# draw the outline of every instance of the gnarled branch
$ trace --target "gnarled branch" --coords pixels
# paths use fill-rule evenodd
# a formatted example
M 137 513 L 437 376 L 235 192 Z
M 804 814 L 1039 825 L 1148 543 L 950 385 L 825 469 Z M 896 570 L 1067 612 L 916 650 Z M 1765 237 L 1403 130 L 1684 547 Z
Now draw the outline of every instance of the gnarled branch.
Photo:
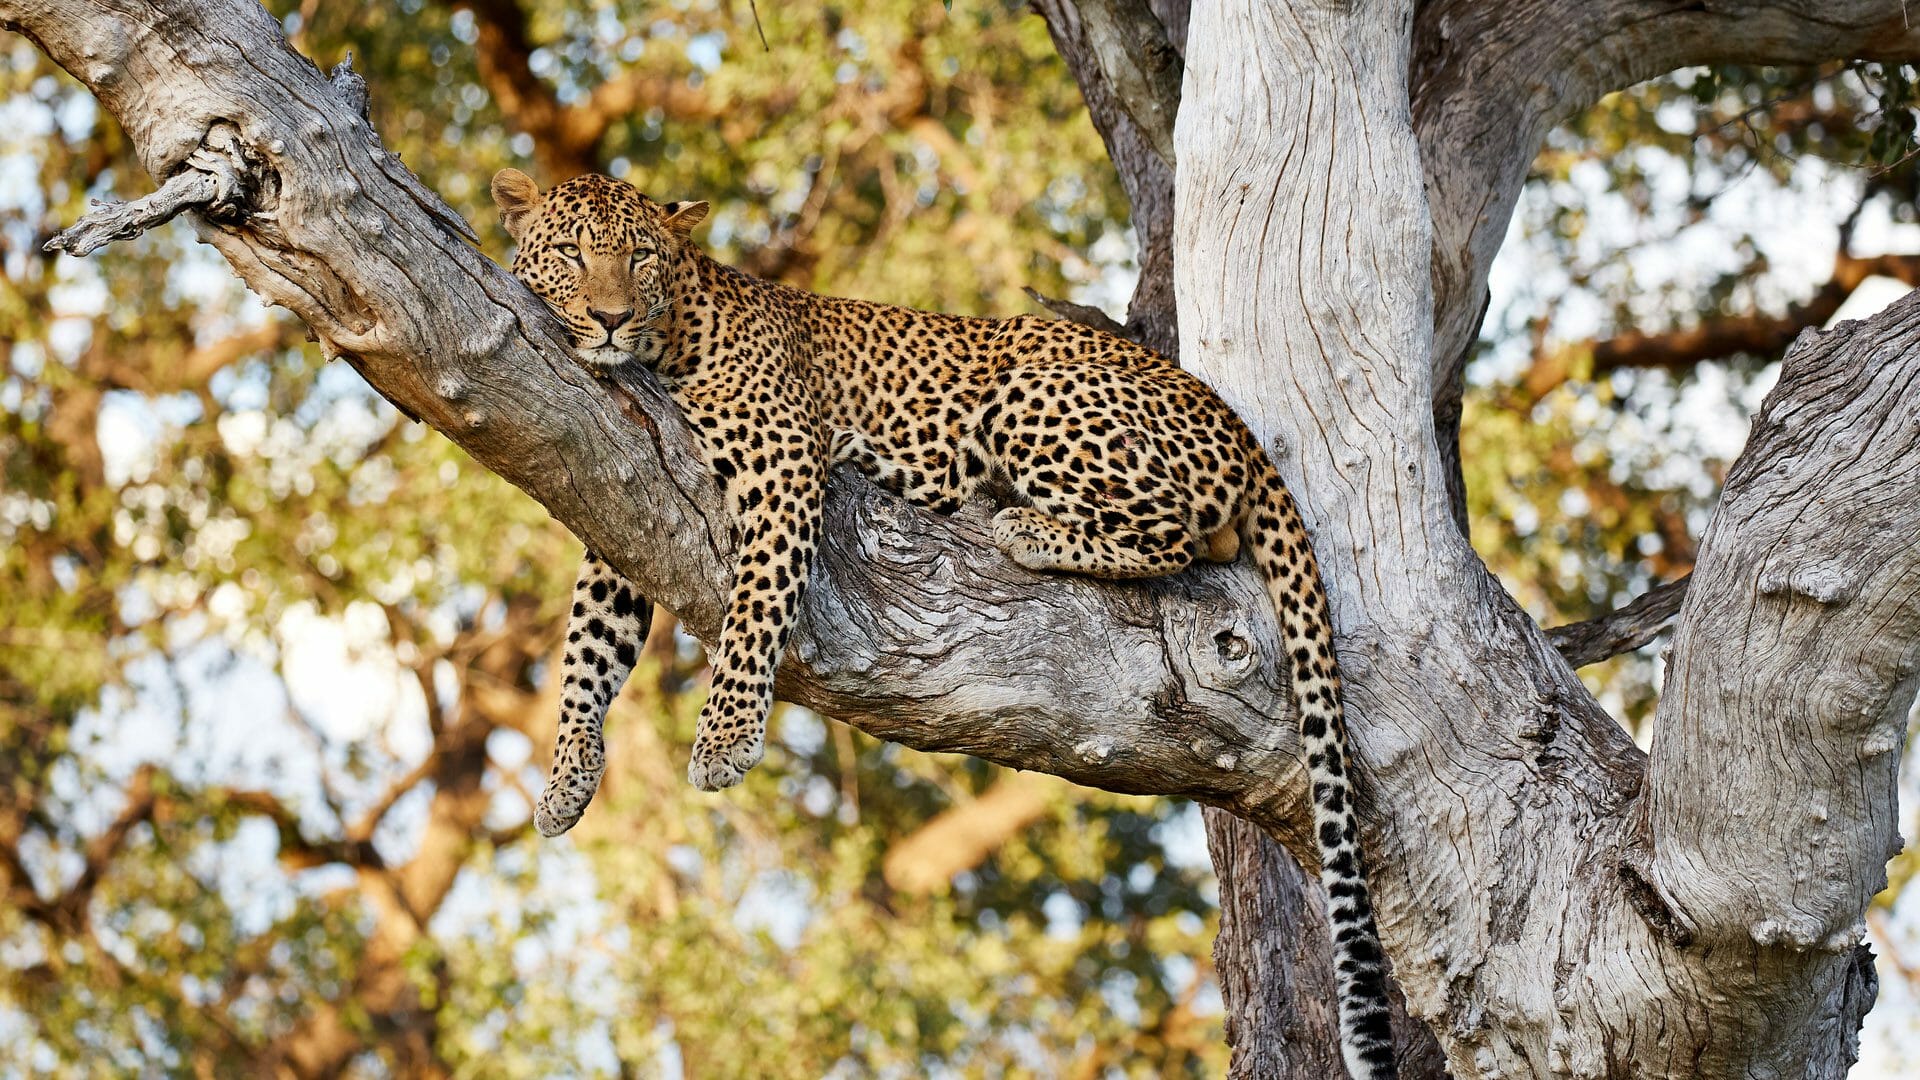
M 1583 667 L 1644 646 L 1670 625 L 1678 614 L 1691 576 L 1684 576 L 1654 588 L 1621 608 L 1590 620 L 1554 627 L 1547 631 L 1548 638 L 1572 668 Z

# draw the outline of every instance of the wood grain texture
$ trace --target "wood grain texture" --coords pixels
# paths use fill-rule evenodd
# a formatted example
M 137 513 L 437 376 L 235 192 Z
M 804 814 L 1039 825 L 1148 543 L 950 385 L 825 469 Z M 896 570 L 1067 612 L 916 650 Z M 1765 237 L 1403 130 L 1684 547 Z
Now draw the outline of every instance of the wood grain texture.
M 1231 1075 L 1269 1080 L 1318 1080 L 1339 1073 L 1337 1014 L 1323 1003 L 1329 1000 L 1334 975 L 1324 925 L 1325 897 L 1316 880 L 1255 825 L 1211 809 L 1204 818 L 1221 895 L 1222 922 L 1215 944 L 1215 965 L 1220 981 L 1232 1051 Z M 1166 154 L 1151 152 L 1132 110 L 1123 108 L 1107 72 L 1127 60 L 1101 57 L 1114 43 L 1096 45 L 1082 29 L 1081 7 L 1068 0 L 1044 0 L 1035 7 L 1046 18 L 1057 47 L 1079 86 L 1132 202 L 1133 221 L 1140 246 L 1140 278 L 1129 306 L 1127 324 L 1116 330 L 1176 358 L 1179 347 L 1172 275 L 1173 177 Z M 1435 1080 L 1444 1075 L 1444 1060 L 1430 1030 L 1407 1016 L 1396 990 L 1393 1022 L 1403 1080 Z M 1181 0 L 1163 0 L 1153 8 L 1176 51 L 1184 51 L 1190 8 Z M 1061 316 L 1100 326 L 1105 316 L 1035 297 Z

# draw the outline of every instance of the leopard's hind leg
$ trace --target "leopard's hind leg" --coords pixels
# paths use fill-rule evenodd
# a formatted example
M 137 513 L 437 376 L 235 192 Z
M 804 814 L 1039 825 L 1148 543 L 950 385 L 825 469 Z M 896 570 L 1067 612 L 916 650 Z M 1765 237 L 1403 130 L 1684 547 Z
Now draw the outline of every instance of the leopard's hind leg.
M 1158 576 L 1178 572 L 1195 560 L 1196 548 L 1190 531 L 1177 518 L 1165 517 L 1142 526 L 1103 527 L 1095 523 L 1074 526 L 1032 507 L 1007 507 L 994 516 L 995 543 L 1019 564 L 1035 570 L 1061 570 L 1107 578 L 1130 578 Z

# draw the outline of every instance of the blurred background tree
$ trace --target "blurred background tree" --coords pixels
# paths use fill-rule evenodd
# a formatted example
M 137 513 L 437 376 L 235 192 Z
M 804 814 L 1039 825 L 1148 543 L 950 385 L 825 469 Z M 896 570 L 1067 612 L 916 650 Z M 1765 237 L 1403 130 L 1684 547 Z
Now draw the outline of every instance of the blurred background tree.
M 642 670 L 614 712 L 608 789 L 568 840 L 541 843 L 526 826 L 556 708 L 548 674 L 578 546 L 533 503 L 380 400 L 344 365 L 324 365 L 284 313 L 262 311 L 179 223 L 90 260 L 49 260 L 38 246 L 92 197 L 136 197 L 151 186 L 110 120 L 24 40 L 0 48 L 0 810 L 0 1074 L 201 1075 L 1219 1075 L 1227 1062 L 1208 951 L 1218 916 L 1198 813 L 1183 804 L 1090 792 L 963 758 L 922 756 L 789 708 L 742 797 L 700 796 L 681 777 L 703 678 L 701 653 L 662 617 Z M 1029 311 L 1023 288 L 1111 305 L 1129 291 L 1126 201 L 1044 26 L 1018 5 L 889 1 L 843 6 L 487 0 L 382 4 L 269 2 L 298 46 L 323 64 L 353 51 L 386 143 L 477 225 L 495 258 L 508 254 L 484 191 L 494 169 L 514 164 L 547 181 L 604 169 L 662 197 L 713 200 L 705 242 L 727 261 L 804 287 L 968 314 Z M 1463 447 L 1476 546 L 1545 624 L 1590 618 L 1681 574 L 1780 351 L 1798 330 L 1920 279 L 1910 70 L 1860 67 L 1689 71 L 1610 98 L 1549 143 L 1503 256 L 1468 398 Z M 1659 686 L 1658 643 L 1585 672 L 1616 716 L 1642 725 Z M 1908 916 L 1879 919 L 1890 985 L 1919 953 Z M 1912 996 L 1891 985 L 1883 1024 L 1913 1024 Z

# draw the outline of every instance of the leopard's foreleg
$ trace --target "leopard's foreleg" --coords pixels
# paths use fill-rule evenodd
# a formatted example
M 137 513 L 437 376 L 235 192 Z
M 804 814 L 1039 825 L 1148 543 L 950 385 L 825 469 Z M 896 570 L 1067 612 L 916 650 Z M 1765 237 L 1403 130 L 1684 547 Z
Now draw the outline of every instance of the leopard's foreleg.
M 823 442 L 807 417 L 796 410 L 783 410 L 768 423 L 759 417 L 756 432 L 745 432 L 746 421 L 732 417 L 713 429 L 728 433 L 711 444 L 716 472 L 723 477 L 739 530 L 736 571 L 719 643 L 711 656 L 712 686 L 700 716 L 688 774 L 691 784 L 709 792 L 737 784 L 764 756 L 767 717 L 772 704 L 775 671 L 791 637 L 804 596 L 819 533 L 825 465 Z

